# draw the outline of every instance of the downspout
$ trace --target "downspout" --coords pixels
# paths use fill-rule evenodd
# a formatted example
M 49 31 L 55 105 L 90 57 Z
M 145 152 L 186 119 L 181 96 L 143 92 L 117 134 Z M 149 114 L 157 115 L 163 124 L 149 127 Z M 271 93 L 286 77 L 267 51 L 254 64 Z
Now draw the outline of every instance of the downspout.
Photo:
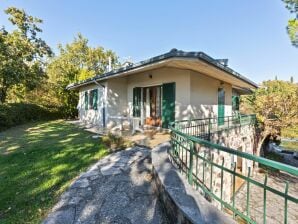
M 106 112 L 105 110 L 106 106 L 106 102 L 105 102 L 106 100 L 104 96 L 103 105 L 102 112 L 103 118 L 102 120 L 104 129 L 106 126 Z M 104 95 L 105 97 L 106 86 L 100 83 L 99 83 L 95 80 L 92 81 L 98 86 L 102 87 L 104 90 Z

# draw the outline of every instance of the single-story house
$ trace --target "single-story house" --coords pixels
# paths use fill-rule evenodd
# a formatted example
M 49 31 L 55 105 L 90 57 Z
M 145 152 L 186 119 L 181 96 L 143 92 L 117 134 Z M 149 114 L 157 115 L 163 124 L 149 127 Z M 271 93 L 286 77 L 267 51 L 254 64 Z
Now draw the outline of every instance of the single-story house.
M 146 125 L 167 128 L 170 121 L 194 118 L 220 117 L 231 116 L 239 111 L 239 95 L 248 93 L 253 89 L 258 88 L 256 84 L 228 67 L 226 59 L 215 59 L 202 52 L 186 52 L 174 49 L 169 52 L 135 64 L 131 64 L 88 79 L 78 83 L 70 84 L 67 88 L 70 90 L 79 90 L 79 101 L 78 105 L 79 119 L 87 123 L 101 127 L 112 128 L 125 121 L 131 124 L 137 119 L 138 125 L 144 126 Z

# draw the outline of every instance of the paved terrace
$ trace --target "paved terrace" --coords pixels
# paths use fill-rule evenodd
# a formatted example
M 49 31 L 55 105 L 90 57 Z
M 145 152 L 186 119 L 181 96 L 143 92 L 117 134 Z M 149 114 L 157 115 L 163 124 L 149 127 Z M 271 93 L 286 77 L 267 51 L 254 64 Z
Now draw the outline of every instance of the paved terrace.
M 145 148 L 137 147 L 133 148 L 112 154 L 99 161 L 79 177 L 61 197 L 60 201 L 55 205 L 48 217 L 44 220 L 43 224 L 60 224 L 83 223 L 87 224 L 100 223 L 114 223 L 125 224 L 136 223 L 140 224 L 145 223 L 168 223 L 160 204 L 153 192 L 151 170 L 151 151 Z

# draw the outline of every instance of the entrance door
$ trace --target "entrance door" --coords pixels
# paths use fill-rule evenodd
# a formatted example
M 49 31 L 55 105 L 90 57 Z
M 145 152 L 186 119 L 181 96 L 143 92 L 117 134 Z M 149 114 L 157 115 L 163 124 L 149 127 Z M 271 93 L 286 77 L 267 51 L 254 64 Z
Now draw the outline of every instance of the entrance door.
M 168 128 L 170 122 L 173 122 L 175 119 L 175 83 L 167 83 L 162 85 L 162 127 L 164 128 Z
M 223 88 L 219 88 L 218 91 L 218 125 L 222 125 L 224 124 L 225 108 L 225 92 Z
M 147 87 L 143 88 L 143 98 L 144 106 L 143 110 L 144 110 L 143 114 L 145 115 L 145 124 L 152 126 L 160 126 L 161 124 L 161 86 L 154 86 L 150 87 Z

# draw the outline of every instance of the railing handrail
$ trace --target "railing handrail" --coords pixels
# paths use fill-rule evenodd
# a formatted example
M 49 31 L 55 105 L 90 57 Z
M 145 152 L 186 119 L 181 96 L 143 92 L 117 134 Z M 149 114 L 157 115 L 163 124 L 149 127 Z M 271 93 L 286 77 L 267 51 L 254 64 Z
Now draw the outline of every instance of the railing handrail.
M 250 131 L 256 123 L 255 115 L 236 116 L 236 120 L 230 120 L 231 116 L 215 123 L 211 122 L 209 118 L 190 120 L 178 121 L 170 123 L 169 128 L 171 131 L 171 140 L 172 148 L 169 152 L 172 161 L 178 165 L 179 169 L 186 174 L 187 179 L 196 189 L 200 188 L 211 202 L 215 201 L 215 205 L 220 206 L 221 211 L 231 211 L 236 221 L 236 216 L 249 223 L 256 223 L 256 214 L 251 214 L 249 210 L 254 209 L 253 204 L 251 204 L 252 196 L 250 188 L 255 187 L 262 189 L 263 197 L 263 223 L 266 223 L 267 213 L 267 208 L 266 204 L 267 192 L 272 193 L 283 200 L 284 205 L 283 214 L 283 222 L 288 224 L 288 211 L 289 201 L 298 204 L 298 199 L 293 192 L 289 195 L 289 184 L 292 179 L 285 179 L 284 191 L 278 189 L 284 186 L 274 187 L 267 184 L 267 178 L 271 174 L 265 173 L 263 182 L 256 173 L 251 173 L 254 169 L 254 164 L 257 163 L 263 167 L 280 171 L 284 174 L 291 175 L 291 178 L 298 178 L 298 168 L 279 162 L 267 159 L 247 152 L 234 149 L 212 142 L 212 139 L 217 139 L 216 132 L 229 129 L 247 127 Z M 245 182 L 245 188 L 243 183 L 236 190 L 237 178 Z M 242 207 L 244 205 L 239 205 L 239 200 L 243 200 L 242 196 L 246 198 L 246 204 Z M 224 182 L 223 175 L 231 175 L 232 179 L 226 178 Z M 209 122 L 199 122 L 206 119 Z M 243 161 L 247 164 L 242 167 Z M 236 195 L 241 191 L 240 197 Z M 262 200 L 258 194 L 258 200 Z M 230 190 L 223 191 L 228 187 Z M 277 215 L 281 215 L 279 210 Z
M 170 125 L 170 130 L 190 140 L 208 147 L 212 147 L 228 153 L 242 157 L 259 163 L 267 166 L 287 172 L 293 175 L 298 176 L 298 168 L 291 166 L 275 161 L 271 160 L 251 154 L 244 152 L 236 150 L 210 142 L 206 140 L 201 139 L 197 137 L 188 135 L 183 133 L 182 132 L 177 130 Z
M 255 117 L 255 114 L 238 114 L 240 115 L 222 116 L 211 117 L 201 118 L 191 119 L 187 119 L 176 121 L 171 122 L 171 124 L 173 124 L 185 122 L 198 121 L 202 121 L 207 120 L 205 121 L 212 120 L 218 120 L 220 118 L 228 118 L 232 117 L 233 118 L 240 119 L 242 117 Z

